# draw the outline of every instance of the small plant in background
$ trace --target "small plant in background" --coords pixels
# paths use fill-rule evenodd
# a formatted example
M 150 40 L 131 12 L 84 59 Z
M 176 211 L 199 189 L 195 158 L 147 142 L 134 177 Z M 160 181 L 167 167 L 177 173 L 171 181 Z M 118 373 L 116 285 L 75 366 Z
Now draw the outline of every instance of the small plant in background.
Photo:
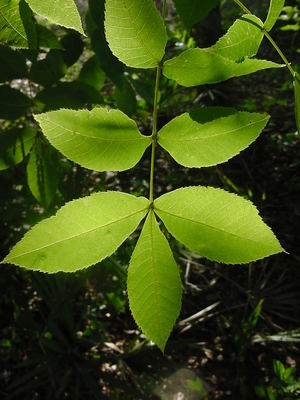
M 75 110 L 63 108 L 34 115 L 48 141 L 67 158 L 91 170 L 100 171 L 123 171 L 135 167 L 147 148 L 151 145 L 151 157 L 148 199 L 121 192 L 102 192 L 65 204 L 55 216 L 43 221 L 30 230 L 3 261 L 29 269 L 49 273 L 78 271 L 98 263 L 115 252 L 146 218 L 129 265 L 127 286 L 130 306 L 134 318 L 144 333 L 163 350 L 180 311 L 181 303 L 181 284 L 179 271 L 168 242 L 160 228 L 157 217 L 162 221 L 169 232 L 191 250 L 208 259 L 227 264 L 242 264 L 282 252 L 282 247 L 270 229 L 263 221 L 254 205 L 249 201 L 220 189 L 199 186 L 182 188 L 155 198 L 155 161 L 156 149 L 159 144 L 181 165 L 191 168 L 207 167 L 226 162 L 254 142 L 268 123 L 269 115 L 245 112 L 223 107 L 204 107 L 194 109 L 175 118 L 159 130 L 158 115 L 160 104 L 160 80 L 162 75 L 186 87 L 216 83 L 269 68 L 282 68 L 283 66 L 273 62 L 254 58 L 264 37 L 268 38 L 289 68 L 295 82 L 296 115 L 299 126 L 300 79 L 269 34 L 284 5 L 284 1 L 271 1 L 269 13 L 265 23 L 251 13 L 239 0 L 235 2 L 246 12 L 215 45 L 205 49 L 197 48 L 187 50 L 171 60 L 164 61 L 167 34 L 164 21 L 168 4 L 163 0 L 162 18 L 152 0 L 106 0 L 105 27 L 109 57 L 116 57 L 129 68 L 156 69 L 152 133 L 148 135 L 141 134 L 136 123 L 121 111 L 97 107 L 90 110 Z M 83 32 L 75 5 L 72 0 L 65 1 L 59 8 L 31 0 L 27 2 L 34 12 L 58 24 Z M 24 34 L 12 36 L 7 23 L 0 32 L 7 45 L 13 46 L 19 42 L 30 47 L 31 39 L 26 21 L 20 14 L 20 28 L 24 27 Z M 47 205 L 51 200 L 51 193 L 39 189 L 46 176 L 36 171 L 28 182 L 36 197 Z M 28 176 L 44 162 L 43 141 L 36 140 L 28 166 Z M 4 5 L 3 10 L 9 14 L 11 7 L 22 7 L 23 1 Z M 78 91 L 74 90 L 74 97 L 87 91 L 86 87 Z M 122 81 L 119 86 L 124 89 L 128 83 Z M 108 71 L 115 80 L 114 71 Z M 31 141 L 34 136 L 28 132 Z M 97 38 L 101 44 L 101 35 Z
M 273 366 L 274 376 L 269 384 L 265 386 L 258 386 L 255 388 L 257 396 L 262 399 L 275 400 L 288 400 L 299 399 L 300 393 L 300 378 L 296 378 L 296 369 L 293 367 L 286 367 L 282 362 L 278 360 L 273 360 Z

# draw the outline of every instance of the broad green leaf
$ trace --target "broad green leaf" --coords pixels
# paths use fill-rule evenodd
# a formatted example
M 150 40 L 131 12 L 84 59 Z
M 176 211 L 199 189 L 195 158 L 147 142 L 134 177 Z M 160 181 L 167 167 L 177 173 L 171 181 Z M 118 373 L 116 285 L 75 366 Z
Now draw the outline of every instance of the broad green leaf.
M 256 55 L 258 51 L 264 35 L 262 30 L 263 24 L 260 19 L 253 15 L 244 15 L 235 22 L 224 36 L 220 38 L 216 44 L 208 49 L 215 52 L 219 55 L 232 60 L 233 61 L 242 61 L 246 57 L 252 57 Z
M 174 80 L 183 86 L 189 87 L 206 84 L 211 84 L 225 81 L 231 78 L 249 74 L 262 70 L 272 68 L 279 68 L 283 66 L 273 62 L 264 60 L 246 58 L 243 62 L 235 62 L 227 58 L 223 57 L 209 49 L 203 49 L 197 48 L 185 51 L 178 56 L 165 62 L 163 72 L 166 77 Z
M 62 49 L 62 46 L 59 41 L 57 36 L 49 29 L 45 26 L 40 24 L 36 24 L 37 36 L 37 47 L 40 49 Z
M 7 131 L 0 133 L 0 170 L 4 170 L 9 168 L 21 162 L 26 155 L 28 154 L 34 143 L 35 139 L 36 131 L 30 128 L 14 128 Z
M 9 85 L 0 85 L 0 118 L 4 119 L 13 120 L 18 118 L 22 116 L 32 104 L 31 100 L 25 95 L 19 91 L 10 87 Z
M 187 28 L 187 29 L 191 29 L 192 26 L 201 21 L 208 15 L 208 13 L 220 3 L 220 0 L 201 0 L 199 3 L 199 0 L 174 0 L 175 5 L 177 12 Z
M 189 187 L 174 191 L 162 196 L 154 202 L 155 211 L 162 220 L 169 231 L 175 238 L 183 243 L 191 250 L 211 260 L 229 264 L 239 264 L 251 262 L 283 251 L 282 247 L 270 229 L 261 219 L 255 206 L 250 202 L 242 198 L 219 189 L 207 187 Z
M 59 180 L 58 169 L 58 165 L 59 161 L 57 152 L 50 146 L 45 144 L 38 140 L 31 152 L 27 166 L 27 177 L 28 185 L 33 195 L 40 204 L 45 207 L 48 207 L 55 196 Z
M 78 81 L 71 82 L 59 82 L 56 86 L 52 87 L 46 87 L 43 91 L 39 92 L 35 99 L 37 105 L 40 111 L 46 111 L 57 110 L 62 108 L 79 109 L 88 105 L 90 106 L 103 103 L 103 99 L 99 91 L 92 87 L 82 82 Z
M 137 103 L 136 96 L 135 92 L 131 84 L 123 74 L 122 85 L 120 86 L 116 85 L 114 96 L 118 108 L 122 111 L 129 116 L 133 115 L 136 111 L 137 107 Z
M 145 198 L 138 198 L 121 192 L 102 192 L 94 195 L 70 202 L 60 209 L 55 216 L 45 220 L 33 227 L 12 250 L 2 263 L 8 263 L 34 270 L 50 273 L 55 273 L 59 271 L 70 272 L 86 268 L 97 263 L 114 253 L 117 249 L 137 227 L 146 214 L 150 202 Z
M 236 155 L 255 141 L 266 125 L 270 117 L 265 114 L 242 112 L 238 112 L 232 109 L 213 107 L 205 107 L 193 110 L 174 119 L 162 128 L 158 135 L 158 141 L 161 146 L 168 151 L 177 162 L 186 167 L 206 167 L 216 165 L 224 162 Z
M 267 30 L 265 31 L 269 31 L 272 29 L 281 13 L 285 3 L 285 0 L 270 0 L 270 5 L 268 15 L 264 25 L 264 28 Z
M 82 68 L 78 79 L 82 82 L 94 87 L 96 90 L 100 91 L 103 86 L 105 82 L 106 77 L 104 72 L 101 68 L 100 62 L 99 61 L 96 55 L 94 55 L 89 59 L 85 63 Z
M 297 125 L 298 133 L 300 133 L 300 75 L 296 73 L 294 84 L 295 96 L 295 111 L 296 121 Z
M 178 267 L 174 259 L 167 240 L 160 230 L 153 211 L 150 211 L 131 259 L 128 272 L 128 279 L 127 283 L 130 308 L 135 320 L 146 336 L 159 346 L 159 347 L 164 352 L 165 345 L 179 314 L 181 306 L 181 281 Z
M 138 68 L 152 68 L 157 66 L 163 57 L 167 40 L 166 30 L 162 19 L 152 0 L 106 0 L 105 23 L 106 37 L 112 52 L 118 59 L 128 66 Z
M 34 62 L 31 67 L 29 75 L 29 79 L 43 86 L 49 86 L 56 82 L 66 74 L 68 68 L 64 61 L 62 54 L 62 51 L 58 50 L 51 50 L 43 60 L 39 60 Z
M 31 11 L 24 0 L 0 0 L 0 43 L 17 48 L 36 48 L 36 33 Z
M 1 61 L 0 66 L 0 82 L 6 82 L 15 79 L 21 78 L 25 78 L 28 74 L 27 70 L 26 61 L 25 57 L 19 52 L 14 50 L 9 47 L 0 45 L 0 57 Z
M 75 4 L 73 0 L 49 0 L 45 1 L 41 0 L 26 0 L 32 10 L 37 14 L 47 19 L 52 23 L 76 30 L 81 33 L 84 34 L 79 13 Z
M 39 122 L 43 132 L 51 143 L 55 147 L 71 160 L 87 168 L 99 171 L 112 170 L 122 171 L 133 167 L 141 158 L 145 150 L 151 144 L 151 138 L 141 135 L 134 121 L 130 119 L 120 111 L 116 110 L 108 110 L 104 108 L 95 108 L 91 111 L 85 110 L 78 111 L 70 110 L 62 110 L 36 115 L 35 119 Z

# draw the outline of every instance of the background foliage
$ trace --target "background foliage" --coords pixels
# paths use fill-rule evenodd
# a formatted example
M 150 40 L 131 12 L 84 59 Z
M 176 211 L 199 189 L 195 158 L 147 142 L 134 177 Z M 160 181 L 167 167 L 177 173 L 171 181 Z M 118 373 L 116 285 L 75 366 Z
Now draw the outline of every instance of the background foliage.
M 91 398 L 133 399 L 168 398 L 183 392 L 187 398 L 231 399 L 276 398 L 298 399 L 299 395 L 299 348 L 299 253 L 300 147 L 294 119 L 293 86 L 288 72 L 272 70 L 218 84 L 189 89 L 180 87 L 173 81 L 163 80 L 159 128 L 177 115 L 196 105 L 231 106 L 248 111 L 268 111 L 273 117 L 265 132 L 252 147 L 226 165 L 198 170 L 181 169 L 163 150 L 158 153 L 156 195 L 190 184 L 220 186 L 254 201 L 265 217 L 266 222 L 276 231 L 283 246 L 290 254 L 239 267 L 224 266 L 201 259 L 174 241 L 171 247 L 180 266 L 184 285 L 184 307 L 164 357 L 140 334 L 133 322 L 128 308 L 125 286 L 128 262 L 137 238 L 136 233 L 111 257 L 94 268 L 72 276 L 61 274 L 50 276 L 22 271 L 11 266 L 0 268 L 0 366 L 0 397 L 4 399 Z M 146 134 L 153 103 L 154 72 L 128 69 L 111 54 L 104 37 L 103 2 L 92 0 L 78 4 L 87 38 L 73 31 L 54 26 L 41 17 L 34 16 L 35 34 L 25 36 L 30 49 L 14 50 L 1 45 L 0 85 L 0 161 L 1 259 L 7 254 L 9 249 L 33 224 L 52 214 L 66 202 L 100 190 L 119 190 L 147 196 L 150 153 L 147 149 L 140 165 L 132 171 L 117 173 L 94 173 L 74 164 L 62 157 L 42 136 L 32 116 L 33 112 L 55 110 L 61 108 L 88 109 L 97 104 L 119 108 L 140 122 L 140 130 Z M 168 55 L 172 56 L 183 49 L 211 46 L 240 14 L 240 10 L 228 0 L 214 8 L 205 10 L 194 26 L 194 13 L 186 15 L 182 9 L 180 20 L 171 2 L 168 6 Z M 272 33 L 299 72 L 299 1 L 286 1 L 285 10 Z M 268 1 L 247 1 L 249 8 L 263 19 L 267 15 Z M 281 62 L 266 42 L 260 51 L 260 58 Z M 181 1 L 174 2 L 179 12 Z

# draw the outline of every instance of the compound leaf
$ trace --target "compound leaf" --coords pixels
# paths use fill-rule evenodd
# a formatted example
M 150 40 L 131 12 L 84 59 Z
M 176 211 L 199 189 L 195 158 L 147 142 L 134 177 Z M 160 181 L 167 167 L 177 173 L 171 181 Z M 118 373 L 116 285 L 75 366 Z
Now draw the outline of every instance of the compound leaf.
M 174 191 L 162 196 L 154 202 L 155 211 L 162 220 L 169 231 L 175 238 L 184 244 L 191 250 L 211 260 L 229 264 L 239 264 L 254 261 L 283 251 L 282 247 L 270 229 L 260 217 L 256 208 L 251 202 L 222 190 L 209 187 L 189 187 Z
M 45 220 L 33 227 L 12 250 L 2 263 L 8 263 L 34 270 L 50 273 L 55 273 L 59 271 L 73 272 L 95 264 L 114 253 L 117 249 L 136 228 L 147 212 L 150 202 L 145 198 L 138 198 L 121 192 L 103 192 L 70 202 L 60 209 L 55 216 Z
M 131 259 L 128 272 L 128 290 L 129 302 L 132 313 L 137 323 L 148 338 L 158 345 L 161 350 L 164 351 L 165 345 L 176 320 L 179 314 L 181 306 L 181 283 L 179 269 L 174 259 L 167 240 L 160 230 L 153 211 L 150 211 Z
M 27 154 L 28 154 L 34 143 L 36 132 L 36 130 L 29 128 L 14 128 L 7 131 L 0 133 L 0 170 L 4 170 L 9 168 L 21 162 Z
M 81 33 L 84 34 L 79 13 L 75 4 L 73 0 L 64 0 L 63 2 L 60 0 L 49 0 L 45 1 L 37 0 L 26 0 L 32 10 L 37 14 L 48 19 L 52 23 L 76 30 Z
M 18 118 L 22 116 L 27 110 L 27 109 L 31 107 L 32 103 L 30 99 L 20 91 L 10 87 L 9 85 L 0 85 L 0 118 L 4 119 L 13 120 Z
M 270 31 L 272 29 L 281 13 L 285 3 L 285 0 L 270 0 L 270 5 L 268 15 L 264 25 L 266 31 Z
M 166 77 L 174 80 L 183 86 L 189 87 L 206 84 L 211 84 L 225 81 L 231 78 L 249 74 L 262 70 L 272 68 L 279 68 L 283 66 L 281 65 L 270 61 L 246 58 L 241 62 L 236 62 L 228 58 L 223 57 L 210 49 L 203 49 L 198 48 L 185 51 L 178 56 L 165 62 L 163 72 Z
M 300 75 L 296 73 L 295 79 L 294 82 L 295 100 L 295 111 L 296 121 L 297 125 L 298 133 L 300 132 Z
M 184 114 L 174 119 L 162 128 L 158 135 L 158 141 L 161 146 L 168 151 L 177 162 L 186 167 L 206 167 L 216 165 L 224 162 L 236 155 L 255 141 L 266 125 L 269 119 L 268 115 L 264 114 L 243 112 L 239 112 L 233 109 L 214 107 L 204 107 Z
M 156 67 L 163 57 L 167 40 L 166 30 L 162 19 L 152 0 L 106 0 L 105 23 L 106 37 L 112 52 L 118 59 L 128 66 L 138 68 L 151 68 Z
M 36 48 L 36 33 L 31 11 L 24 0 L 0 0 L 0 43 L 17 48 Z
M 45 144 L 38 140 L 31 152 L 27 166 L 27 177 L 28 185 L 33 195 L 40 204 L 45 207 L 48 207 L 55 196 L 59 180 L 58 167 L 59 161 L 57 152 L 52 147 Z
M 253 15 L 243 15 L 241 18 L 237 19 L 224 36 L 220 38 L 216 44 L 208 49 L 215 52 L 219 55 L 234 61 L 242 61 L 246 57 L 252 57 L 256 55 L 258 51 L 264 35 L 262 30 L 263 24 L 259 18 Z
M 191 29 L 193 25 L 203 20 L 213 8 L 217 6 L 220 2 L 220 0 L 201 0 L 201 2 L 198 0 L 174 0 L 175 5 L 177 12 L 187 28 L 187 29 Z
M 145 150 L 151 144 L 151 138 L 141 135 L 134 121 L 130 119 L 119 110 L 108 110 L 104 108 L 94 108 L 92 111 L 84 110 L 77 111 L 64 109 L 47 113 L 36 115 L 35 119 L 39 122 L 43 132 L 50 142 L 55 147 L 71 160 L 87 168 L 99 171 L 111 170 L 120 171 L 132 168 L 141 158 Z

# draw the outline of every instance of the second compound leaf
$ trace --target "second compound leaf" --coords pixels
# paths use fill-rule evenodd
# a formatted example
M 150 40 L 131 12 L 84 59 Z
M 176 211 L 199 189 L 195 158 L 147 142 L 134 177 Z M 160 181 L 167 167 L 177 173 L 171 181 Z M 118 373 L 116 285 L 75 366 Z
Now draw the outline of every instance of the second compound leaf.
M 246 148 L 255 141 L 266 125 L 269 119 L 268 115 L 264 114 L 243 112 L 239 112 L 233 109 L 217 107 L 203 107 L 184 114 L 174 119 L 164 126 L 158 134 L 158 141 L 161 146 L 168 151 L 177 162 L 185 167 L 196 168 L 212 166 L 225 162 Z
M 223 190 L 209 187 L 188 187 L 173 191 L 158 198 L 154 203 L 154 209 L 172 235 L 184 244 L 191 250 L 211 260 L 228 264 L 239 264 L 251 262 L 283 251 L 282 247 L 271 230 L 261 219 L 255 206 L 250 202 L 241 197 L 229 193 Z
M 152 0 L 106 0 L 105 21 L 105 25 L 106 37 L 112 52 L 118 59 L 128 66 L 138 68 L 153 68 L 157 66 L 163 57 L 167 40 L 166 30 L 162 19 Z
M 153 341 L 163 352 L 168 338 L 179 314 L 181 306 L 181 283 L 179 269 L 175 261 L 167 240 L 160 230 L 154 214 L 151 209 L 150 211 L 131 259 L 128 272 L 128 290 L 129 302 L 132 313 L 137 323 L 147 337 Z
M 59 210 L 55 216 L 45 220 L 34 226 L 12 250 L 3 262 L 20 266 L 28 269 L 51 273 L 55 273 L 60 271 L 71 272 L 86 268 L 97 263 L 114 253 L 117 249 L 137 227 L 146 214 L 149 206 L 147 198 L 140 198 L 120 192 L 102 192 L 77 200 L 69 202 Z
M 151 144 L 151 138 L 141 135 L 135 122 L 129 118 L 119 110 L 108 110 L 104 108 L 95 108 L 91 111 L 85 110 L 74 111 L 74 110 L 63 109 L 42 114 L 36 115 L 35 119 L 39 122 L 43 132 L 52 145 L 73 161 L 87 168 L 98 171 L 121 171 L 132 168 L 141 158 L 145 150 Z

